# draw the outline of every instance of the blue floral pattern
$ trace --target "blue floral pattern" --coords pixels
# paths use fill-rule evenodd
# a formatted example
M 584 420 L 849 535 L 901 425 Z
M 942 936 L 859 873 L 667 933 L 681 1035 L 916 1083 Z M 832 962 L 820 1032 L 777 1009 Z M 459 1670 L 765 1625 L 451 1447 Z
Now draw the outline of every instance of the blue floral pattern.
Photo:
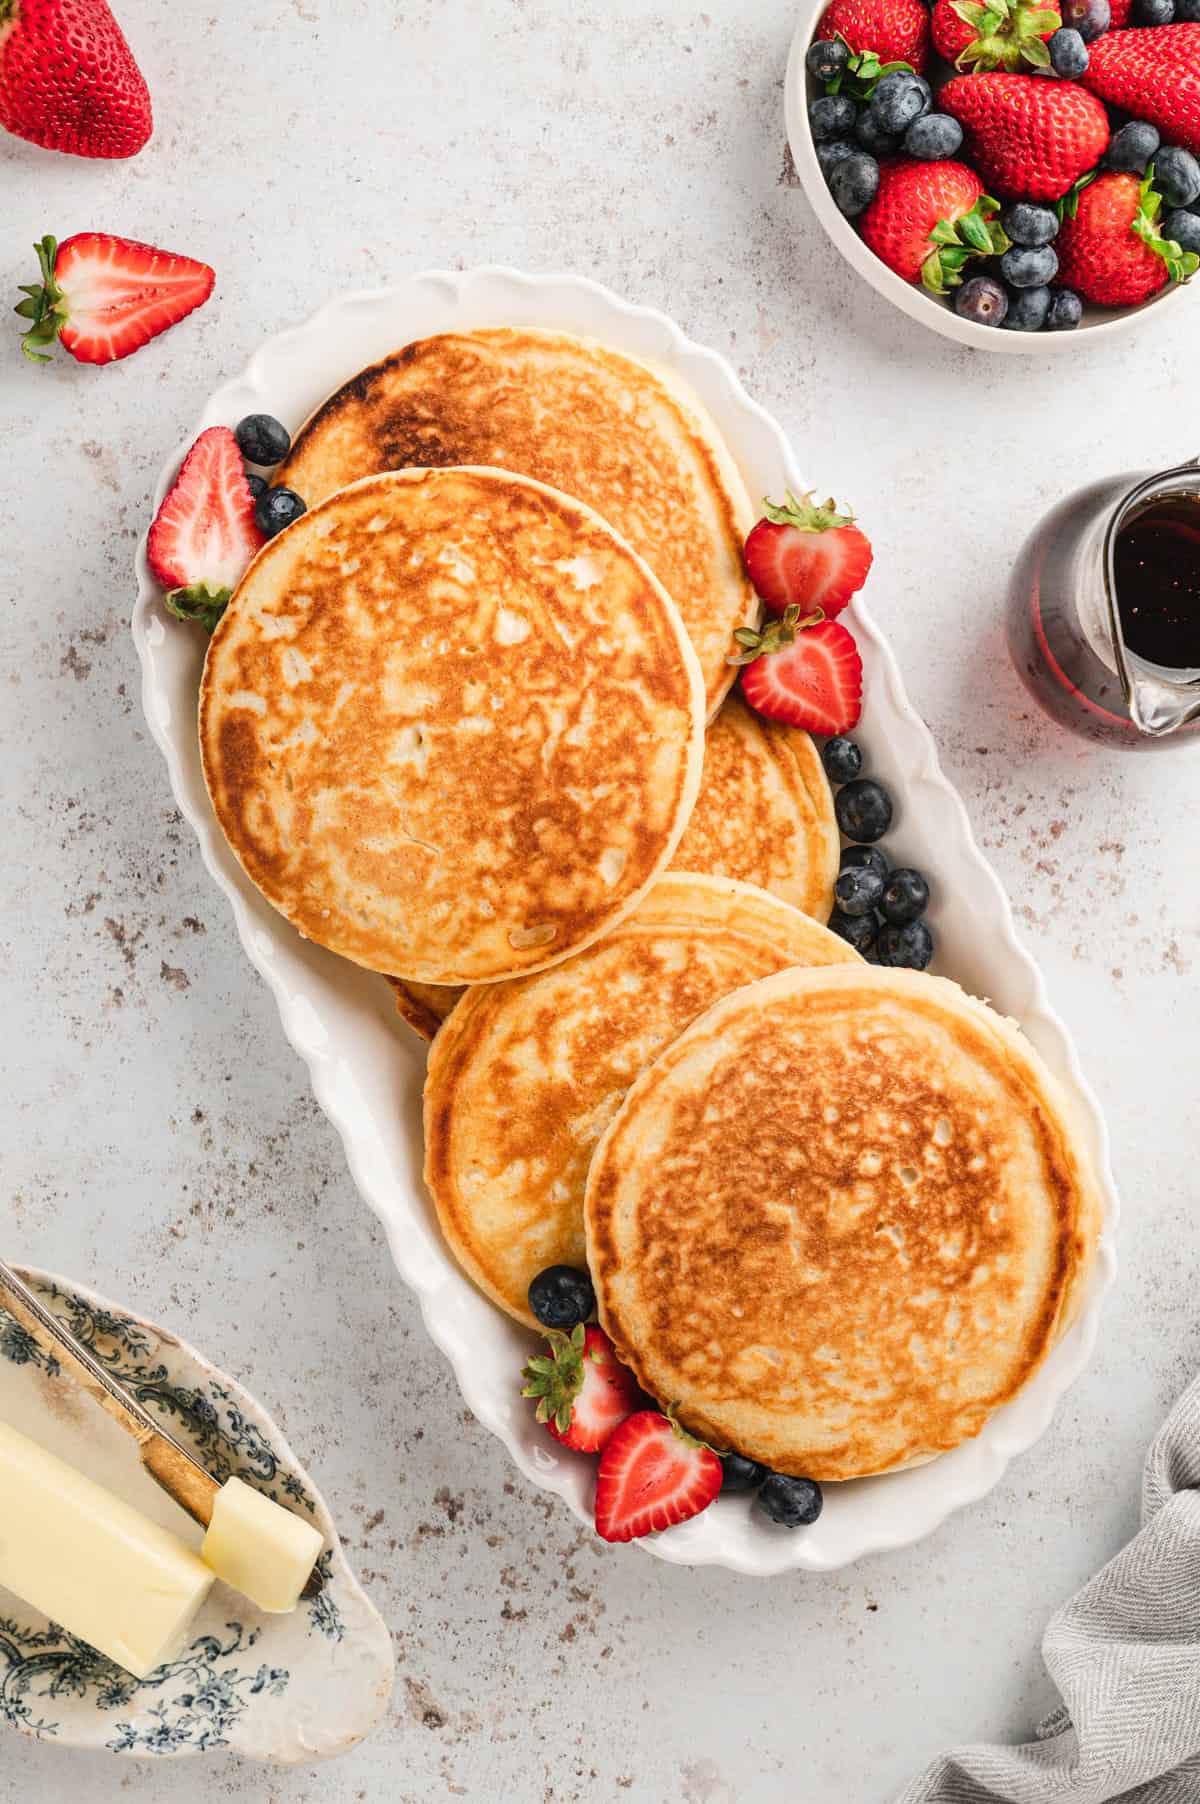
M 252 1652 L 261 1632 L 234 1621 L 226 1625 L 226 1638 L 202 1634 L 184 1653 L 140 1681 L 54 1623 L 37 1629 L 0 1615 L 0 1722 L 40 1738 L 56 1736 L 55 1699 L 90 1697 L 97 1710 L 131 1713 L 117 1720 L 107 1746 L 115 1752 L 165 1756 L 227 1746 L 231 1727 L 257 1695 L 281 1696 L 291 1679 L 287 1669 L 243 1663 L 241 1657 Z M 298 1475 L 284 1467 L 259 1427 L 247 1419 L 231 1390 L 214 1377 L 204 1386 L 186 1387 L 174 1383 L 142 1324 L 90 1304 L 87 1299 L 45 1281 L 36 1286 L 49 1307 L 64 1318 L 74 1334 L 141 1403 L 159 1416 L 221 1483 L 233 1475 L 314 1515 L 316 1502 Z M 62 1369 L 4 1309 L 0 1307 L 0 1358 L 17 1365 L 33 1365 L 53 1380 Z M 308 1605 L 309 1633 L 340 1643 L 346 1630 L 330 1583 Z M 326 1550 L 318 1564 L 327 1582 L 331 1577 L 332 1551 Z

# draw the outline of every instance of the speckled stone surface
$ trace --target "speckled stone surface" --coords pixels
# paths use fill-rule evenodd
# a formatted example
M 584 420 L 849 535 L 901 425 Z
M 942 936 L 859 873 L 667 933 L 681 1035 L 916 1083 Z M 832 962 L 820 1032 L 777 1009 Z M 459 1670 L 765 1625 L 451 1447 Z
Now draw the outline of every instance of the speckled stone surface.
M 190 1336 L 273 1407 L 340 1518 L 350 1552 L 394 1632 L 400 1673 L 391 1718 L 372 1742 L 331 1767 L 275 1774 L 228 1760 L 136 1767 L 7 1737 L 0 1752 L 0 1799 L 399 1803 L 457 1797 L 553 1804 L 627 1797 L 666 1804 L 876 1804 L 947 1740 L 1026 1733 L 1051 1698 L 1036 1650 L 1045 1616 L 1133 1528 L 1142 1444 L 1199 1363 L 1195 1077 L 1200 1051 L 1200 748 L 1136 759 L 1073 744 L 1030 709 L 1000 639 L 1004 574 L 1025 527 L 1059 493 L 1096 473 L 1168 464 L 1197 449 L 1185 406 L 1200 299 L 1107 350 L 1044 366 L 962 352 L 904 319 L 849 275 L 787 176 L 780 85 L 795 8 L 783 0 L 655 7 L 637 0 L 261 0 L 252 8 L 121 0 L 117 7 L 155 95 L 159 130 L 135 163 L 95 166 L 0 139 L 0 293 L 31 277 L 30 242 L 45 230 L 114 229 L 203 256 L 218 268 L 218 294 L 204 311 L 127 363 L 94 373 L 64 359 L 39 372 L 0 346 L 0 766 L 4 828 L 0 1071 L 5 1253 L 83 1278 Z M 1095 1361 L 1046 1436 L 991 1495 L 921 1546 L 833 1576 L 758 1584 L 605 1550 L 512 1472 L 501 1446 L 471 1422 L 401 1283 L 173 804 L 138 704 L 129 565 L 156 471 L 215 383 L 239 369 L 260 340 L 339 291 L 420 267 L 490 261 L 583 271 L 667 312 L 726 354 L 790 432 L 812 480 L 854 502 L 877 548 L 870 595 L 1107 1108 L 1125 1206 L 1122 1267 Z

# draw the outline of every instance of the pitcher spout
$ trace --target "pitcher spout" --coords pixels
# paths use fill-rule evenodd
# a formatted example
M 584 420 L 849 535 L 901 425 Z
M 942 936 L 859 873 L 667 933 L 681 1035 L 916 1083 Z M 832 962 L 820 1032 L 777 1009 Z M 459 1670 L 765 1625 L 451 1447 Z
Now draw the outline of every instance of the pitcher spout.
M 1128 670 L 1127 697 L 1131 718 L 1139 730 L 1153 737 L 1163 737 L 1200 718 L 1200 678 L 1190 683 L 1172 682 L 1135 667 Z

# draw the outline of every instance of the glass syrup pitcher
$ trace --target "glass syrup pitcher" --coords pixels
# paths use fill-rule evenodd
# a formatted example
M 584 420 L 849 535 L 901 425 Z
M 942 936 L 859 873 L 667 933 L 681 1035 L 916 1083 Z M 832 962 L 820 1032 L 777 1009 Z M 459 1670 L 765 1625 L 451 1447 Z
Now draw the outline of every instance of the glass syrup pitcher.
M 1030 535 L 1015 565 L 1009 591 L 1008 642 L 1017 671 L 1041 707 L 1063 726 L 1092 740 L 1126 749 L 1148 749 L 1200 738 L 1200 463 L 1199 459 L 1159 474 L 1119 477 L 1094 484 L 1059 503 Z

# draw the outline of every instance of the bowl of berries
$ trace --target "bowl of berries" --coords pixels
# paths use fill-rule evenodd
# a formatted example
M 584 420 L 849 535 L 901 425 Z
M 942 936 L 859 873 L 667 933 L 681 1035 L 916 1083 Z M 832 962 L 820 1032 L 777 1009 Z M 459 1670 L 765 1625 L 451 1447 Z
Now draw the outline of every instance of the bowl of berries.
M 1200 268 L 1200 0 L 931 0 L 830 0 L 804 16 L 794 36 L 786 79 L 787 128 L 795 166 L 816 214 L 838 248 L 860 274 L 908 315 L 958 342 L 1005 352 L 1051 351 L 1097 333 L 1127 330 L 1148 305 L 1171 301 Z

